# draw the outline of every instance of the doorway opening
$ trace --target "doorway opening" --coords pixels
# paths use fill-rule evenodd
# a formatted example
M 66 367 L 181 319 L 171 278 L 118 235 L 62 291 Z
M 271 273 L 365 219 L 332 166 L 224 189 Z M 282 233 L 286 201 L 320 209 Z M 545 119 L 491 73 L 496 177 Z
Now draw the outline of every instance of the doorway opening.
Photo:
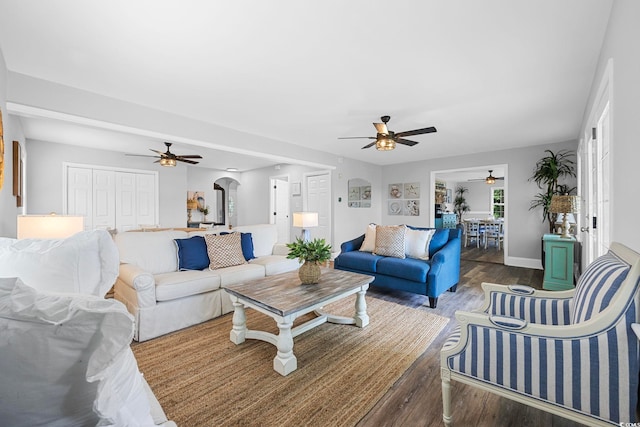
M 431 172 L 430 210 L 431 226 L 435 227 L 450 223 L 450 221 L 438 221 L 438 215 L 455 215 L 456 226 L 462 230 L 462 247 L 461 258 L 465 260 L 505 264 L 506 254 L 508 254 L 508 194 L 507 163 L 436 171 Z M 460 193 L 455 191 L 459 186 L 467 189 L 462 194 L 467 208 L 461 207 Z M 468 231 L 473 228 L 479 231 L 472 233 Z M 500 237 L 495 238 L 496 231 Z M 486 178 L 493 177 L 493 181 Z M 438 197 L 441 193 L 445 197 Z

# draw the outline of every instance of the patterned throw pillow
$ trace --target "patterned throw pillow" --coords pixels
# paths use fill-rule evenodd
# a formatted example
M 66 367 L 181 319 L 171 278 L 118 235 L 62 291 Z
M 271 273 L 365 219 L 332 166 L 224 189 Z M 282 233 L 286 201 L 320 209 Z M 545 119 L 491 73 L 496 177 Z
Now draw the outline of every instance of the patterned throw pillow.
M 207 252 L 210 260 L 209 269 L 211 270 L 238 265 L 247 264 L 243 254 L 241 244 L 241 237 L 240 233 L 232 233 L 224 235 L 218 235 L 209 234 L 205 235 L 205 240 L 207 248 Z
M 376 226 L 376 241 L 374 253 L 381 256 L 387 256 L 399 258 L 405 258 L 405 235 L 406 225 L 400 225 L 396 226 Z
M 376 224 L 368 224 L 365 234 L 364 240 L 359 250 L 360 251 L 370 252 L 374 252 L 376 240 Z

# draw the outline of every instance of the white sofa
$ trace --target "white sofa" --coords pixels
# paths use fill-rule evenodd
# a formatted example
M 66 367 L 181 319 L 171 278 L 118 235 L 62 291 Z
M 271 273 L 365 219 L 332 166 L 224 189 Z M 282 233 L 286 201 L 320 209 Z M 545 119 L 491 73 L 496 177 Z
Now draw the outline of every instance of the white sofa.
M 80 232 L 68 239 L 52 240 L 0 238 L 0 378 L 0 424 L 15 426 L 84 426 L 88 425 L 115 426 L 176 426 L 166 416 L 139 370 L 130 345 L 133 336 L 134 320 L 121 303 L 104 297 L 116 279 L 118 272 L 118 251 L 107 231 Z
M 115 286 L 115 298 L 124 303 L 128 310 L 135 318 L 135 340 L 143 341 L 205 321 L 234 310 L 229 297 L 223 288 L 228 285 L 295 270 L 300 266 L 296 259 L 286 259 L 288 249 L 285 244 L 278 244 L 276 225 L 260 224 L 233 228 L 232 232 L 250 233 L 253 241 L 253 253 L 256 258 L 245 264 L 213 270 L 212 269 L 179 271 L 177 246 L 174 240 L 209 234 L 219 234 L 221 230 L 193 231 L 171 230 L 147 232 L 126 232 L 117 234 L 114 238 L 120 254 L 120 271 Z

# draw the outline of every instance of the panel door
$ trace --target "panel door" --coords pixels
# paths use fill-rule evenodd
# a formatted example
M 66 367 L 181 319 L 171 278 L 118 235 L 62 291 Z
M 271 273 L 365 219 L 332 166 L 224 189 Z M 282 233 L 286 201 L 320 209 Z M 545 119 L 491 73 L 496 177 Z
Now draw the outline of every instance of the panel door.
M 115 198 L 116 202 L 115 217 L 115 221 L 118 232 L 123 232 L 137 228 L 136 209 L 136 174 L 127 172 L 115 172 Z
M 107 170 L 94 170 L 93 171 L 93 229 L 108 228 L 112 229 L 116 227 L 115 214 L 116 210 L 115 203 L 115 172 Z
M 331 181 L 329 173 L 322 173 L 317 175 L 308 175 L 306 181 L 306 194 L 307 206 L 306 211 L 314 212 L 318 212 L 318 220 L 319 226 L 310 229 L 311 239 L 318 238 L 324 239 L 327 243 L 332 244 L 331 234 Z
M 136 174 L 136 185 L 135 194 L 136 206 L 137 226 L 139 227 L 143 225 L 157 225 L 156 204 L 156 184 L 155 175 L 139 173 L 140 174 Z
M 80 215 L 84 216 L 84 229 L 89 230 L 93 229 L 93 218 L 92 169 L 72 167 L 69 167 L 67 171 L 67 193 L 66 214 L 75 215 Z

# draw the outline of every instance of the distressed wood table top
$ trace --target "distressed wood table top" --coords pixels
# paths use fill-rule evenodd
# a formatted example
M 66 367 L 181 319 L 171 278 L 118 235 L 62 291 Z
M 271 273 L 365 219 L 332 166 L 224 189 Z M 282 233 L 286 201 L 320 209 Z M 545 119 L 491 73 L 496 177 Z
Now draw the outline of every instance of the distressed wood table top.
M 372 282 L 375 277 L 344 271 L 327 268 L 323 268 L 319 284 L 307 285 L 301 285 L 297 271 L 270 276 L 242 283 L 225 286 L 226 291 L 233 295 L 247 300 L 277 315 L 284 316 L 294 313 L 321 302 L 329 300 L 336 296 L 352 290 L 357 289 Z

